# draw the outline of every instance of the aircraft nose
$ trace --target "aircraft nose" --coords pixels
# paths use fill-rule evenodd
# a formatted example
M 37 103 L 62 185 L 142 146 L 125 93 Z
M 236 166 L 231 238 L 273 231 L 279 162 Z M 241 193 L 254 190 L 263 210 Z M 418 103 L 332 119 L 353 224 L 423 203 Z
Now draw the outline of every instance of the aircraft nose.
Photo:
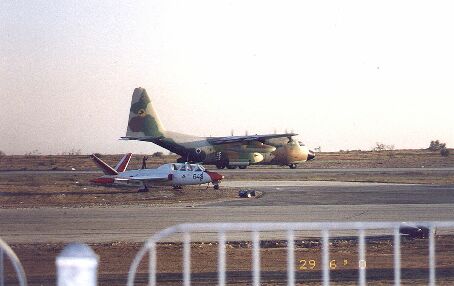
M 222 180 L 223 178 L 224 180 L 224 176 L 218 173 L 214 172 L 206 171 L 206 172 L 210 177 L 212 182 L 218 182 Z
M 315 152 L 311 150 L 309 150 L 307 158 L 307 161 L 311 161 L 311 160 L 315 159 Z

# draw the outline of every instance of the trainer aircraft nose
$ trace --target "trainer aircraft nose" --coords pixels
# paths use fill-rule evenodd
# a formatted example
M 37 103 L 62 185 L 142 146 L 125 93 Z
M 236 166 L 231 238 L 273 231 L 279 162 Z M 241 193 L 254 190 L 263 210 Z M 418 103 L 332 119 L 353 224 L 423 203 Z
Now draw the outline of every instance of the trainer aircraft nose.
M 315 157 L 315 152 L 311 150 L 309 150 L 307 157 L 307 161 L 313 160 Z
M 211 178 L 212 182 L 218 182 L 222 180 L 223 178 L 224 180 L 224 176 L 219 174 L 219 173 L 207 171 L 206 172 L 209 176 Z

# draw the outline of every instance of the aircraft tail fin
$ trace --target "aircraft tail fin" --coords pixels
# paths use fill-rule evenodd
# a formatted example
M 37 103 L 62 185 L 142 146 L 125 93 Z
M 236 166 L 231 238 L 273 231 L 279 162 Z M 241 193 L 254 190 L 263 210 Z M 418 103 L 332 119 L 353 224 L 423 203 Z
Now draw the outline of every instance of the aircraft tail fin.
M 133 93 L 132 98 L 129 117 L 126 135 L 128 137 L 152 137 L 156 138 L 163 137 L 165 132 L 163 127 L 153 107 L 150 99 L 145 89 L 140 87 L 139 88 L 135 88 Z
M 106 163 L 96 156 L 96 155 L 93 154 L 90 156 L 97 165 L 101 168 L 105 175 L 118 175 L 118 172 L 114 169 L 111 167 Z M 129 160 L 128 161 L 129 163 Z
M 123 156 L 123 157 L 118 163 L 115 167 L 114 169 L 119 173 L 124 172 L 126 170 L 132 156 L 132 153 L 128 153 Z

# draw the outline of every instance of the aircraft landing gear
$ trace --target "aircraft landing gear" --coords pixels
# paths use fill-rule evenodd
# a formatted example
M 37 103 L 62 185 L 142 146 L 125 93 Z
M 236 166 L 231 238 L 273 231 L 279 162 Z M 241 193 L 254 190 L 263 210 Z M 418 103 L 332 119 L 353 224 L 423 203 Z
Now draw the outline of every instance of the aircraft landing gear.
M 176 190 L 181 190 L 182 188 L 182 186 L 173 186 L 173 189 Z
M 224 169 L 226 167 L 224 163 L 222 162 L 217 162 L 216 165 L 217 169 Z
M 292 163 L 292 164 L 287 165 L 291 168 L 289 169 L 296 169 L 297 168 L 297 164 Z
M 219 184 L 214 184 L 213 188 L 216 190 L 219 190 L 220 187 Z
M 248 167 L 246 166 L 239 166 L 239 169 L 246 169 Z
M 149 192 L 149 190 L 147 186 L 146 185 L 142 185 L 144 186 L 138 190 L 139 193 L 144 192 Z

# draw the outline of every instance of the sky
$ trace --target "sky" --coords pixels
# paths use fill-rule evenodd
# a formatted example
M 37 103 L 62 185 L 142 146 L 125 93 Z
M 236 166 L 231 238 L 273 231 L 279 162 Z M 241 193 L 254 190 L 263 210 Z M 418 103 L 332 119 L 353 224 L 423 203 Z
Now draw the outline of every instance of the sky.
M 151 143 L 117 140 L 125 135 L 132 92 L 137 86 L 146 87 L 165 129 L 200 136 L 218 136 L 254 134 L 294 131 L 305 144 L 312 148 L 320 146 L 323 151 L 355 149 L 370 150 L 379 142 L 399 148 L 427 148 L 431 140 L 437 139 L 454 147 L 453 109 L 454 105 L 454 40 L 452 36 L 454 3 L 450 1 L 297 1 L 227 0 L 97 1 L 33 1 L 0 1 L 0 150 L 8 154 L 22 154 L 34 151 L 43 154 L 57 154 L 77 149 L 84 153 L 151 153 L 164 150 Z

